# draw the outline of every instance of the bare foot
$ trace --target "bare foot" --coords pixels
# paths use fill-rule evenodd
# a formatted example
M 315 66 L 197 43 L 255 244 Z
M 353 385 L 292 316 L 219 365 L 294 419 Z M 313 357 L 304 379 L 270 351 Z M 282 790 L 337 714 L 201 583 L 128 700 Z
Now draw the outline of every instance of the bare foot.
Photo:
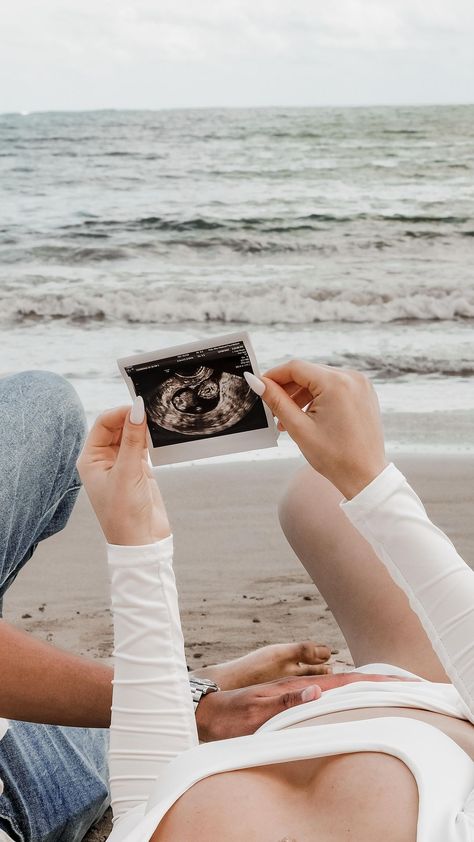
M 224 691 L 266 682 L 290 676 L 324 675 L 332 672 L 331 667 L 326 664 L 332 652 L 326 645 L 316 644 L 310 640 L 305 642 L 268 645 L 244 656 L 224 663 L 201 668 L 193 671 L 192 675 L 214 680 Z

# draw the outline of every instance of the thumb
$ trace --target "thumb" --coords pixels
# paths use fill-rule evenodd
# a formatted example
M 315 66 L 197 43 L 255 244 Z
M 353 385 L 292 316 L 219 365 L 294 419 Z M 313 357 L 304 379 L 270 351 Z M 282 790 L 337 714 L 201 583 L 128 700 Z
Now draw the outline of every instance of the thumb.
M 245 371 L 244 376 L 250 388 L 263 399 L 274 415 L 281 423 L 293 438 L 295 432 L 297 439 L 297 434 L 301 427 L 307 420 L 305 414 L 280 385 L 269 378 L 265 377 L 259 378 Z
M 143 452 L 147 445 L 146 438 L 146 432 L 147 428 L 145 410 L 142 396 L 137 396 L 134 401 L 133 405 L 125 420 L 123 428 L 117 463 L 123 467 L 127 466 L 130 467 L 140 464 L 143 457 Z
M 322 695 L 322 691 L 318 685 L 311 685 L 301 689 L 287 692 L 277 697 L 269 697 L 268 702 L 269 708 L 273 708 L 273 712 L 268 715 L 273 716 L 287 709 L 312 701 L 319 699 Z

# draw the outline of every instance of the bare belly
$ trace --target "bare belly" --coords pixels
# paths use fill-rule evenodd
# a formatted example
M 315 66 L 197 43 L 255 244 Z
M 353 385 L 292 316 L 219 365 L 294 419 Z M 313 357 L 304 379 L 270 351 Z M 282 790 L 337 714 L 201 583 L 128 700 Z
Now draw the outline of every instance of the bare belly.
M 167 813 L 152 838 L 152 842 L 194 842 L 197 838 L 210 842 L 344 842 L 381 842 L 415 842 L 418 807 L 418 794 L 416 782 L 407 767 L 398 759 L 385 754 L 363 753 L 300 761 L 218 774 L 199 782 L 184 794 Z M 395 825 L 388 826 L 387 817 L 397 814 L 399 804 L 403 804 L 403 812 Z
M 195 842 L 197 827 L 199 839 L 223 842 L 335 842 L 348 839 L 357 842 L 415 842 L 418 810 L 418 788 L 410 770 L 403 762 L 392 756 L 380 753 L 361 752 L 350 754 L 284 763 L 218 774 L 197 783 L 177 801 L 163 819 L 151 842 Z M 419 719 L 437 727 L 453 739 L 474 759 L 474 728 L 470 723 L 424 710 L 386 707 L 351 710 L 324 715 L 294 726 L 320 725 L 386 716 L 401 716 Z M 396 814 L 397 821 L 390 820 Z

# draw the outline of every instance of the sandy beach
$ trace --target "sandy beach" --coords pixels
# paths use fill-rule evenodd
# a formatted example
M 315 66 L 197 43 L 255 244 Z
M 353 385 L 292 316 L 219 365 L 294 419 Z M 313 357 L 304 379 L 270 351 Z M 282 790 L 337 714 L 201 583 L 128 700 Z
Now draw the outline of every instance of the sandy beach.
M 296 459 L 165 468 L 160 471 L 160 483 L 169 510 L 175 536 L 175 564 L 189 667 L 193 668 L 234 657 L 265 644 L 310 638 L 331 645 L 335 671 L 351 665 L 350 653 L 326 605 L 284 539 L 277 518 L 277 502 L 290 477 L 304 462 Z M 65 531 L 42 544 L 5 598 L 5 618 L 41 638 L 71 650 L 96 658 L 108 658 L 113 643 L 105 555 L 100 531 L 83 492 Z M 397 456 L 396 461 L 423 500 L 431 517 L 449 535 L 468 564 L 474 562 L 474 455 L 433 456 Z M 106 837 L 107 822 L 89 838 L 99 840 Z

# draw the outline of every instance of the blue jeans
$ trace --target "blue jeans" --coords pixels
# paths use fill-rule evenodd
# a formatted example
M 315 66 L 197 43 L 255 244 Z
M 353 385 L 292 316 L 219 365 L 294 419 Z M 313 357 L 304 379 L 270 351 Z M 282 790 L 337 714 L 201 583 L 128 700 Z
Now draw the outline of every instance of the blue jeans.
M 46 372 L 32 371 L 0 379 L 0 616 L 5 593 L 40 541 L 61 530 L 66 524 L 75 502 L 80 486 L 75 464 L 84 439 L 86 427 L 83 409 L 75 392 L 62 377 Z M 109 802 L 106 759 L 108 732 L 103 730 L 53 726 L 11 721 L 9 730 L 0 743 L 0 777 L 4 783 L 4 791 L 0 798 L 0 828 L 20 842 L 77 842 L 103 813 Z

